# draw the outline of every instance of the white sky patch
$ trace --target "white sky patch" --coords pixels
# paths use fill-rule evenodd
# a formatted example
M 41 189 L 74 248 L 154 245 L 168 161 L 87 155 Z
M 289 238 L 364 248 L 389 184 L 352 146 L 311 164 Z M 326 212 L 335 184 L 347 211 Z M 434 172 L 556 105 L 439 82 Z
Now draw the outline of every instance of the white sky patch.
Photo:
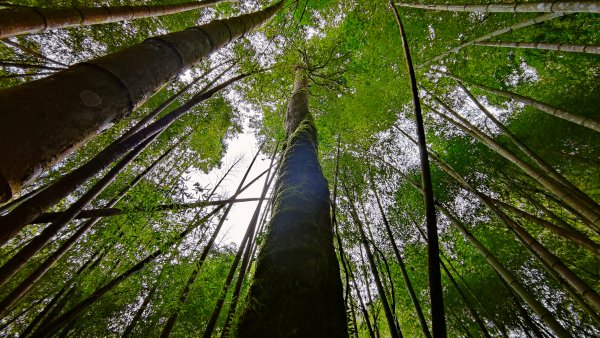
M 186 183 L 190 193 L 195 193 L 194 188 L 195 182 L 205 187 L 208 183 L 211 190 L 222 176 L 237 159 L 241 158 L 241 160 L 222 183 L 215 193 L 224 198 L 229 198 L 234 194 L 238 186 L 260 145 L 253 132 L 248 126 L 247 117 L 244 121 L 244 127 L 242 132 L 231 139 L 227 140 L 227 151 L 223 158 L 221 168 L 212 169 L 208 174 L 196 169 L 189 173 L 191 177 Z M 228 216 L 218 237 L 217 243 L 221 245 L 233 242 L 239 245 L 246 231 L 249 222 L 259 202 L 244 202 L 235 204 Z M 262 153 L 255 162 L 245 182 L 248 183 L 269 167 L 270 159 Z M 249 198 L 260 197 L 263 188 L 265 175 L 236 198 Z M 263 208 L 267 205 L 266 200 L 263 204 Z

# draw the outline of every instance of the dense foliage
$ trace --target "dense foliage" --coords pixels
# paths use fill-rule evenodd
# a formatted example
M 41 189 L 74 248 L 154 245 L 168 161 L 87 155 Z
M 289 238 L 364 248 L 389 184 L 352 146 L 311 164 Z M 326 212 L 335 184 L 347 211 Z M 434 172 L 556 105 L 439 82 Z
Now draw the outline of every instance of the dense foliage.
M 388 2 L 351 0 L 286 0 L 283 10 L 264 27 L 221 50 L 168 84 L 130 115 L 111 126 L 29 186 L 23 194 L 38 189 L 86 162 L 159 104 L 204 73 L 171 107 L 178 106 L 214 79 L 224 80 L 248 71 L 266 70 L 233 84 L 180 119 L 116 179 L 88 208 L 100 208 L 172 145 L 173 151 L 117 204 L 127 213 L 102 219 L 30 291 L 5 313 L 0 325 L 2 336 L 19 336 L 46 307 L 50 310 L 42 322 L 44 326 L 160 248 L 163 253 L 86 307 L 84 311 L 61 328 L 61 335 L 86 337 L 119 336 L 129 329 L 133 336 L 158 336 L 173 311 L 180 313 L 172 336 L 201 336 L 210 317 L 240 243 L 214 245 L 191 286 L 189 297 L 182 305 L 180 293 L 198 266 L 198 260 L 222 213 L 199 223 L 211 208 L 140 212 L 158 205 L 230 197 L 234 190 L 219 189 L 209 197 L 214 182 L 191 183 L 203 172 L 226 172 L 231 164 L 223 161 L 228 141 L 243 131 L 254 135 L 268 157 L 284 139 L 284 112 L 293 85 L 294 65 L 304 63 L 310 74 L 310 107 L 316 119 L 321 163 L 331 189 L 336 188 L 336 234 L 350 333 L 369 337 L 368 324 L 382 337 L 390 333 L 352 211 L 355 206 L 367 232 L 392 309 L 405 338 L 424 335 L 376 201 L 376 191 L 425 318 L 429 321 L 426 245 L 420 231 L 424 229 L 417 146 L 404 134 L 415 135 L 410 90 L 398 29 Z M 462 44 L 499 29 L 534 18 L 542 13 L 492 13 L 442 12 L 400 7 L 418 77 L 422 102 L 449 115 L 433 97 L 438 98 L 529 166 L 538 166 L 471 101 L 449 73 L 461 78 L 473 95 L 525 145 L 593 200 L 600 201 L 600 140 L 598 132 L 476 87 L 477 83 L 523 95 L 590 119 L 600 120 L 600 55 L 593 54 L 469 45 L 434 62 L 428 60 Z M 519 209 L 499 207 L 594 290 L 600 293 L 600 229 L 494 149 L 425 107 L 427 140 L 432 153 L 449 165 L 477 191 Z M 449 336 L 483 336 L 483 328 L 492 336 L 553 336 L 543 321 L 517 296 L 443 212 L 437 215 L 442 252 L 444 297 Z M 53 62 L 7 44 L 0 44 L 0 89 L 45 77 L 69 65 L 112 52 L 153 36 L 266 7 L 267 1 L 224 2 L 201 10 L 153 18 L 51 31 L 9 39 L 57 62 Z M 431 161 L 435 200 L 449 209 L 480 242 L 576 337 L 599 337 L 600 314 L 569 285 L 516 238 L 515 233 L 473 193 L 452 178 L 436 161 Z M 495 36 L 491 41 L 564 43 L 600 46 L 600 21 L 597 14 L 574 13 Z M 81 221 L 74 221 L 0 289 L 0 297 L 5 297 L 76 230 Z M 163 3 L 155 1 L 20 0 L 18 5 L 49 7 Z M 44 224 L 32 224 L 0 249 L 1 265 L 44 229 Z M 550 230 L 543 221 L 572 231 L 595 245 L 594 251 Z M 51 210 L 62 211 L 94 183 L 88 182 Z M 223 328 L 231 293 L 217 323 L 216 333 Z M 253 273 L 250 267 L 242 289 L 241 300 Z M 192 225 L 194 229 L 181 241 L 178 235 Z M 262 213 L 270 211 L 265 202 Z

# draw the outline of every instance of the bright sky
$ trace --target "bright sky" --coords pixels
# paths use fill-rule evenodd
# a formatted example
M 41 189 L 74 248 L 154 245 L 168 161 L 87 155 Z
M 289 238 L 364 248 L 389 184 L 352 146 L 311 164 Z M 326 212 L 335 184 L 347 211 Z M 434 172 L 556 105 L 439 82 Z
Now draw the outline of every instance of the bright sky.
M 206 174 L 198 170 L 191 172 L 191 178 L 187 183 L 190 190 L 193 188 L 194 183 L 198 182 L 202 186 L 206 186 L 209 182 L 211 189 L 238 158 L 243 158 L 222 182 L 217 193 L 225 198 L 232 196 L 238 186 L 254 155 L 257 151 L 260 144 L 245 122 L 244 131 L 232 139 L 226 141 L 228 145 L 227 150 L 222 162 L 224 165 L 220 168 L 213 169 L 210 173 Z M 258 202 L 244 202 L 235 204 L 231 210 L 216 243 L 227 244 L 234 242 L 239 245 L 244 235 L 250 220 L 254 212 Z M 245 183 L 245 185 L 269 167 L 270 159 L 261 154 L 257 159 Z M 264 177 L 262 177 L 245 191 L 237 197 L 239 198 L 249 198 L 260 197 L 264 183 Z M 263 201 L 263 208 L 267 204 Z

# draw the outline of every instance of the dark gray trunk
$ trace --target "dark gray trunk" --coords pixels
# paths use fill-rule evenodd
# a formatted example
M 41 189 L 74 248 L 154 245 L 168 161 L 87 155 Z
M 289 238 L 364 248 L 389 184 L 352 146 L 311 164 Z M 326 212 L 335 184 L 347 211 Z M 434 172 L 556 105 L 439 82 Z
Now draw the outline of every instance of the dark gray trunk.
M 237 333 L 239 337 L 347 337 L 346 320 L 338 262 L 334 251 L 328 187 L 318 162 L 316 130 L 312 116 L 308 110 L 308 82 L 306 72 L 298 67 L 293 95 L 289 103 L 286 121 L 288 141 L 282 161 L 277 187 L 272 217 L 267 229 L 267 237 L 257 260 L 253 283 L 250 288 L 245 310 L 239 322 Z

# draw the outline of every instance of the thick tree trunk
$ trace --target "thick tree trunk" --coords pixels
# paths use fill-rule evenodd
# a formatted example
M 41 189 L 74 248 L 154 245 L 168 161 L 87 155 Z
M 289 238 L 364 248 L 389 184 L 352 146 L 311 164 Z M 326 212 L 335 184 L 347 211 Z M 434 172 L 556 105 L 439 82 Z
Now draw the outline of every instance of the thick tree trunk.
M 47 78 L 0 91 L 0 105 L 6 113 L 0 115 L 0 123 L 3 127 L 0 133 L 0 152 L 3 156 L 0 166 L 0 201 L 8 200 L 25 185 L 33 180 L 46 168 L 56 163 L 98 133 L 129 113 L 167 82 L 214 51 L 258 27 L 283 7 L 283 0 L 265 10 L 224 20 L 217 20 L 204 25 L 148 39 L 142 43 L 104 57 L 78 64 Z
M 384 287 L 383 287 L 378 269 L 366 235 L 364 229 L 362 222 L 359 218 L 357 211 L 351 199 L 350 201 L 350 214 L 359 231 L 361 241 L 366 253 L 367 258 L 377 289 L 379 296 L 387 322 L 391 337 L 402 337 L 402 332 L 395 326 L 395 317 L 391 310 Z M 349 191 L 343 186 L 347 196 L 350 199 Z
M 24 34 L 29 34 L 53 29 L 101 24 L 173 14 L 198 9 L 218 3 L 223 0 L 205 0 L 177 4 L 144 6 L 90 7 L 52 8 L 18 7 L 14 9 L 0 10 L 0 38 L 4 38 Z
M 572 52 L 592 54 L 600 54 L 600 46 L 590 45 L 579 45 L 564 43 L 525 42 L 484 42 L 475 43 L 474 45 L 481 46 L 493 47 L 516 48 L 547 50 L 557 51 Z
M 251 75 L 251 73 L 246 73 L 232 78 L 210 89 L 206 88 L 201 92 L 195 95 L 179 107 L 148 126 L 120 142 L 114 142 L 85 164 L 73 171 L 63 176 L 55 183 L 17 207 L 7 215 L 0 218 L 0 243 L 4 243 L 18 232 L 23 227 L 40 215 L 42 211 L 57 203 L 63 198 L 68 195 L 78 187 L 113 162 L 121 157 L 131 149 L 131 153 L 142 151 L 173 123 L 180 117 L 190 111 L 193 107 L 209 98 L 230 84 Z M 111 169 L 107 175 L 80 198 L 60 217 L 60 222 L 65 223 L 71 220 L 104 189 L 106 184 L 113 180 L 110 176 L 118 174 L 122 168 L 117 170 L 117 165 Z
M 308 83 L 306 71 L 298 67 L 293 95 L 289 103 L 286 119 L 288 142 L 283 158 L 276 190 L 274 210 L 269 226 L 269 231 L 259 255 L 245 310 L 239 322 L 237 333 L 240 337 L 347 337 L 346 320 L 338 263 L 333 244 L 333 234 L 330 216 L 329 191 L 318 161 L 316 130 L 313 118 L 308 109 Z
M 548 114 L 556 117 L 591 129 L 600 132 L 600 122 L 583 116 L 577 115 L 560 108 L 552 106 L 543 102 L 505 90 L 498 89 L 471 81 L 469 81 L 452 74 L 441 72 L 443 74 L 456 80 L 469 83 L 487 92 L 510 99 L 514 100 L 533 107 Z
M 416 78 L 404 27 L 399 14 L 392 1 L 390 0 L 390 4 L 395 15 L 396 21 L 399 28 L 406 63 L 409 75 L 414 110 L 418 144 L 420 159 L 421 175 L 424 192 L 424 201 L 427 231 L 428 267 L 428 272 L 432 322 L 432 333 L 434 338 L 441 338 L 446 337 L 445 313 L 444 309 L 443 294 L 441 279 L 437 222 L 434 201 L 434 196 L 431 178 L 430 167 L 427 150 L 423 120 Z
M 451 54 L 460 51 L 462 48 L 473 45 L 476 43 L 484 41 L 503 34 L 539 23 L 567 15 L 564 13 L 551 13 L 549 14 L 544 14 L 535 18 L 526 20 L 522 22 L 503 28 L 484 35 L 478 38 L 468 41 L 441 54 L 432 58 L 417 66 L 417 68 L 423 67 L 428 65 L 434 62 L 441 60 Z
M 398 6 L 411 8 L 426 9 L 440 11 L 469 12 L 504 13 L 538 12 L 557 13 L 577 13 L 581 12 L 596 13 L 600 13 L 600 1 L 551 1 L 549 2 L 520 2 L 501 4 L 503 3 L 489 4 L 454 4 L 450 5 L 434 4 L 419 4 L 397 3 Z

